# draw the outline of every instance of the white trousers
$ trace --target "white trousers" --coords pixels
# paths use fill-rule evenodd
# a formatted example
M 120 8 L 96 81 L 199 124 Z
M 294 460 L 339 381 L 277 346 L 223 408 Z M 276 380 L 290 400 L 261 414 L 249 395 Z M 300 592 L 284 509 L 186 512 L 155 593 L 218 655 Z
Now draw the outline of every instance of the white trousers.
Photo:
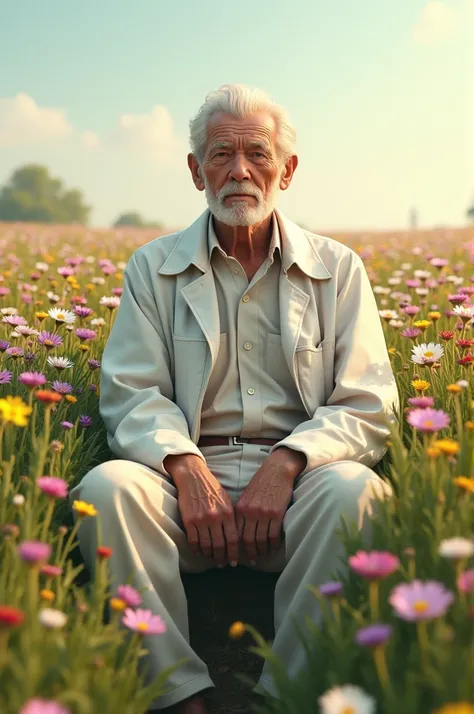
M 112 588 L 129 581 L 133 573 L 132 585 L 145 589 L 142 606 L 161 616 L 166 621 L 167 631 L 164 635 L 145 637 L 144 645 L 148 648 L 148 666 L 152 677 L 184 657 L 188 661 L 169 678 L 170 691 L 155 703 L 155 708 L 164 708 L 214 685 L 209 675 L 207 666 L 190 647 L 186 598 L 179 572 L 201 572 L 213 567 L 212 562 L 190 551 L 179 514 L 176 489 L 170 481 L 148 467 L 127 460 L 113 460 L 93 468 L 71 492 L 70 497 L 94 504 L 100 515 L 103 545 L 111 547 L 113 552 L 109 562 Z M 273 649 L 293 677 L 304 663 L 304 653 L 293 627 L 293 617 L 302 624 L 305 614 L 319 620 L 318 602 L 306 585 L 321 585 L 344 569 L 344 548 L 336 534 L 341 525 L 340 518 L 357 523 L 364 536 L 369 536 L 370 516 L 379 499 L 391 494 L 390 488 L 371 469 L 357 462 L 341 461 L 317 468 L 295 482 L 293 499 L 283 521 L 284 541 L 281 549 L 266 560 L 259 559 L 254 569 L 281 572 L 275 591 L 275 635 Z M 209 468 L 227 491 L 235 503 L 267 455 L 270 447 L 251 444 L 230 446 L 209 446 L 202 449 Z M 84 518 L 79 530 L 80 549 L 86 564 L 92 573 L 94 569 L 97 526 L 94 518 Z M 275 694 L 269 669 L 265 664 L 257 688 Z M 240 564 L 248 565 L 243 548 Z

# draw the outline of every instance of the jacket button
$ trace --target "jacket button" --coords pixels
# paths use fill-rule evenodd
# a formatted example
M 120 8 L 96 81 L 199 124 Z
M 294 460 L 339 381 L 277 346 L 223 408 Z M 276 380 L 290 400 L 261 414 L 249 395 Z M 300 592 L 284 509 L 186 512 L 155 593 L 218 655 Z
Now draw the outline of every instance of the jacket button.
M 256 391 L 252 388 L 249 388 L 247 391 L 249 395 L 253 395 L 255 392 Z

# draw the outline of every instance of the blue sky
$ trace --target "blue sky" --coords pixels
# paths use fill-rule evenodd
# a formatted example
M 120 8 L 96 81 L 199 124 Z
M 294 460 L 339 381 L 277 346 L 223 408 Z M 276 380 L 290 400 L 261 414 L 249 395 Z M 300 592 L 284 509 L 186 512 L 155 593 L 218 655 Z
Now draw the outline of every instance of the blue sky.
M 0 0 L 0 185 L 6 181 L 14 168 L 27 161 L 43 162 L 69 186 L 80 186 L 93 209 L 93 225 L 108 225 L 122 210 L 135 209 L 174 228 L 188 224 L 205 208 L 205 197 L 194 188 L 187 168 L 188 122 L 210 91 L 225 83 L 240 82 L 264 88 L 286 108 L 297 129 L 300 164 L 290 189 L 281 196 L 280 207 L 288 216 L 318 232 L 404 228 L 412 205 L 418 208 L 420 226 L 464 225 L 466 210 L 474 195 L 474 0 L 337 0 L 293 0 L 279 4 L 272 0 L 241 0 L 234 4 L 213 0 L 80 0 Z

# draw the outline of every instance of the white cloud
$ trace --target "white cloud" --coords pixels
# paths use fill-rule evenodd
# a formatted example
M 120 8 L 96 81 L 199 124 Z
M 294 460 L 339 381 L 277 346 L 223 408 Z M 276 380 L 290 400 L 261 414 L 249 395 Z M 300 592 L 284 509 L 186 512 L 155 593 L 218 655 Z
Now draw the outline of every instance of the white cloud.
M 416 43 L 425 45 L 437 43 L 455 36 L 460 27 L 460 15 L 450 6 L 440 0 L 429 0 L 422 11 L 418 22 L 413 30 L 413 37 Z
M 89 149 L 93 149 L 99 146 L 101 142 L 98 136 L 93 132 L 88 130 L 81 133 L 81 142 L 84 147 Z
M 125 149 L 129 149 L 147 155 L 150 159 L 166 163 L 175 161 L 177 155 L 182 161 L 182 154 L 186 149 L 183 141 L 175 134 L 172 118 L 167 108 L 162 105 L 155 105 L 150 113 L 138 114 L 122 114 L 119 119 L 119 127 L 111 136 L 111 141 L 117 146 Z
M 26 93 L 21 92 L 12 98 L 0 98 L 0 147 L 11 147 L 33 143 L 50 139 L 62 138 L 71 134 L 73 130 L 63 110 L 39 106 L 35 100 Z

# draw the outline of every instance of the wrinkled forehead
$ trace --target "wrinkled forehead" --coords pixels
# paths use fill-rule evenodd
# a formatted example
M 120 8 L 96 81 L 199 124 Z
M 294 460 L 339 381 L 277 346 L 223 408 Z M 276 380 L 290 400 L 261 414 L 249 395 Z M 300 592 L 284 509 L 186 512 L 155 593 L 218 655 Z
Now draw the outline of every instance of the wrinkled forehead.
M 274 152 L 276 143 L 276 124 L 272 116 L 263 112 L 242 118 L 218 111 L 208 121 L 207 132 L 206 153 L 214 148 L 235 147 L 240 146 L 248 148 L 261 148 Z

